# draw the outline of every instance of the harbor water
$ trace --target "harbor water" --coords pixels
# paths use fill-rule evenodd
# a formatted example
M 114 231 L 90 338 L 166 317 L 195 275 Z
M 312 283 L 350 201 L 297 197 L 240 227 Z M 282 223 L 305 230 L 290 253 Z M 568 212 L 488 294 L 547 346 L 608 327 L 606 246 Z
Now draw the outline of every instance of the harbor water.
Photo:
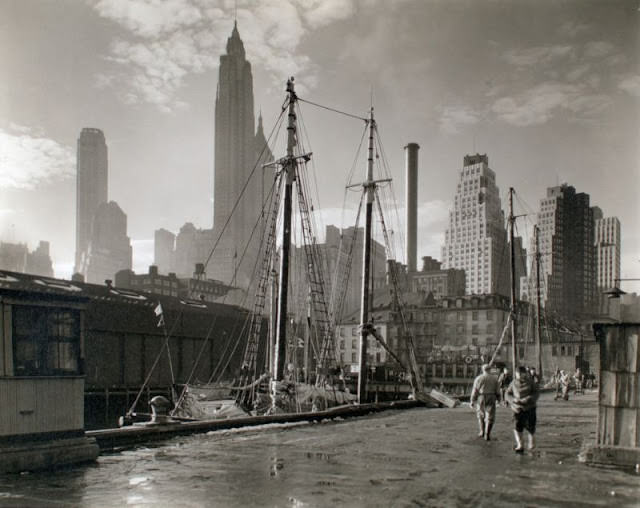
M 544 395 L 539 406 L 538 448 L 521 456 L 513 452 L 511 412 L 499 407 L 493 441 L 486 442 L 476 437 L 476 416 L 469 407 L 391 411 L 350 420 L 241 429 L 175 438 L 154 447 L 144 447 L 101 456 L 95 464 L 50 472 L 0 476 L 0 507 L 109 507 L 132 506 L 155 507 L 303 507 L 346 506 L 350 507 L 531 506 L 640 506 L 640 475 L 634 470 L 593 467 L 578 462 L 577 456 L 582 444 L 595 436 L 596 392 L 562 401 Z

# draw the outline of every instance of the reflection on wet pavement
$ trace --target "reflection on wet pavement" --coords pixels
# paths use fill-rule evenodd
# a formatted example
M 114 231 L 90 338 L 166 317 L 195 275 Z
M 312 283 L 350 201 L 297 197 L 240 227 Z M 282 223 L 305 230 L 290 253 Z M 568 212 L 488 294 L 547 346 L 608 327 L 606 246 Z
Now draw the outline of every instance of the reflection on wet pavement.
M 538 449 L 520 456 L 512 453 L 511 412 L 503 407 L 498 410 L 494 441 L 488 442 L 475 438 L 475 417 L 470 408 L 393 411 L 345 421 L 230 431 L 177 438 L 155 448 L 144 448 L 103 456 L 94 465 L 53 472 L 0 477 L 0 506 L 44 506 L 103 507 L 129 506 L 190 507 L 218 506 L 241 507 L 259 506 L 296 507 L 333 506 L 365 507 L 378 506 L 416 507 L 474 506 L 637 506 L 640 498 L 640 475 L 633 472 L 585 466 L 576 460 L 582 442 L 594 436 L 596 415 L 595 393 L 565 403 L 544 398 L 539 409 Z

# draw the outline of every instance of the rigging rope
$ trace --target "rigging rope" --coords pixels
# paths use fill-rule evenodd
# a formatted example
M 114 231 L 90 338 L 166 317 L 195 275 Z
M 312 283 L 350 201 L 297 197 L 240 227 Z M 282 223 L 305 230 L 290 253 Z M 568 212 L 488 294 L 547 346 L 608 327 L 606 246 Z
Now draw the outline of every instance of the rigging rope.
M 322 105 L 305 99 L 303 99 L 298 96 L 298 100 L 320 108 L 341 114 L 349 117 L 367 122 L 370 121 L 366 118 L 362 117 L 346 112 L 327 106 Z

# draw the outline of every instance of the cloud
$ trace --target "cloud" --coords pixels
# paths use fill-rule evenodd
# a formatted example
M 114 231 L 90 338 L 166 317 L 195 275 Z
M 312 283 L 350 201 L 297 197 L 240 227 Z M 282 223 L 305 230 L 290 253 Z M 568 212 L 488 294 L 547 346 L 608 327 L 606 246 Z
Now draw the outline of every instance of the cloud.
M 291 75 L 306 74 L 305 85 L 315 86 L 314 68 L 308 56 L 296 52 L 306 33 L 351 16 L 355 11 L 355 0 L 266 0 L 256 3 L 252 0 L 239 1 L 236 13 L 234 2 L 221 0 L 100 0 L 92 6 L 99 15 L 120 25 L 128 32 L 112 42 L 108 59 L 122 66 L 122 72 L 115 78 L 111 76 L 98 76 L 96 86 L 126 87 L 121 98 L 128 103 L 147 103 L 155 105 L 162 111 L 169 112 L 186 105 L 175 98 L 184 82 L 191 74 L 199 74 L 216 68 L 232 28 L 232 20 L 237 17 L 238 26 L 249 61 L 267 71 L 274 82 L 282 83 Z
M 549 45 L 545 46 L 540 46 L 522 49 L 516 49 L 506 52 L 502 57 L 509 63 L 521 67 L 526 67 L 536 65 L 547 65 L 554 61 L 568 57 L 572 54 L 573 48 L 571 45 Z
M 619 83 L 618 88 L 626 92 L 635 97 L 640 97 L 640 75 L 634 75 L 625 78 Z
M 353 15 L 355 11 L 354 3 L 350 0 L 298 0 L 298 3 L 301 7 L 303 18 L 308 25 L 318 27 L 326 26 L 335 21 L 346 19 Z
M 571 20 L 564 23 L 559 27 L 558 31 L 559 35 L 563 36 L 567 36 L 572 38 L 580 34 L 585 33 L 591 30 L 591 25 L 584 23 L 579 23 L 575 21 Z
M 199 7 L 188 0 L 100 0 L 93 6 L 101 16 L 117 22 L 138 36 L 156 38 L 173 31 L 183 26 L 189 26 L 203 19 L 203 14 Z
M 593 41 L 585 44 L 584 49 L 584 55 L 589 58 L 601 58 L 611 54 L 615 48 L 613 44 L 607 41 Z
M 593 121 L 610 105 L 611 100 L 607 95 L 589 93 L 583 86 L 554 82 L 546 82 L 529 89 L 518 95 L 503 97 L 494 102 L 492 110 L 500 119 L 509 124 L 520 126 L 540 125 L 545 123 L 561 112 L 571 112 L 573 120 L 584 120 Z
M 55 141 L 34 133 L 27 127 L 11 124 L 8 131 L 0 128 L 0 187 L 30 190 L 55 180 L 69 178 L 75 176 L 75 155 L 73 149 Z
M 443 108 L 443 110 L 439 120 L 441 132 L 442 131 L 447 134 L 455 134 L 459 133 L 461 128 L 465 126 L 477 124 L 480 119 L 480 115 L 470 107 L 464 106 L 448 106 Z

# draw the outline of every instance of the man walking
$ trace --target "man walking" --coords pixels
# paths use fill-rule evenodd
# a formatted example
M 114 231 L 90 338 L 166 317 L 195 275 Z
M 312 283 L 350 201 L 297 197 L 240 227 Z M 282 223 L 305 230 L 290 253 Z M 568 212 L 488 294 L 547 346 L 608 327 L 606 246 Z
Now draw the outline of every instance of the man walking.
M 472 408 L 476 404 L 476 409 L 479 427 L 479 437 L 484 437 L 485 440 L 490 441 L 490 434 L 495 420 L 496 404 L 500 396 L 499 389 L 499 384 L 497 378 L 490 373 L 490 365 L 485 363 L 482 367 L 482 373 L 474 379 L 470 402 Z
M 537 400 L 539 395 L 538 386 L 529 376 L 525 367 L 519 366 L 515 372 L 515 378 L 507 390 L 507 397 L 509 401 L 509 405 L 514 413 L 513 419 L 515 424 L 514 434 L 516 443 L 515 449 L 516 453 L 523 453 L 524 449 L 523 440 L 523 431 L 527 430 L 529 437 L 528 449 L 532 450 L 535 445 L 534 436 L 536 428 L 536 410 Z

